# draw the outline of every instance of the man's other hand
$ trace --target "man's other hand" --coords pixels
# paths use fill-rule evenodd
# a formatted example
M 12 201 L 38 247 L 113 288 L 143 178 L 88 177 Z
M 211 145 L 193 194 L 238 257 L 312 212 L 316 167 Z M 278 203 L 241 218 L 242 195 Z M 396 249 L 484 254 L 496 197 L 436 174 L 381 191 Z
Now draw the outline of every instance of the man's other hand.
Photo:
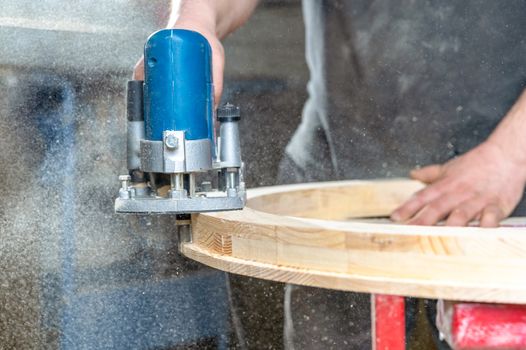
M 417 225 L 433 225 L 440 221 L 445 219 L 448 226 L 464 226 L 473 220 L 480 220 L 480 227 L 496 227 L 502 219 L 510 215 L 520 200 L 523 193 L 526 180 L 524 165 L 516 162 L 497 145 L 487 141 L 469 152 L 442 165 L 432 165 L 411 171 L 411 177 L 429 185 L 415 194 L 407 201 L 393 212 L 391 217 L 394 221 Z

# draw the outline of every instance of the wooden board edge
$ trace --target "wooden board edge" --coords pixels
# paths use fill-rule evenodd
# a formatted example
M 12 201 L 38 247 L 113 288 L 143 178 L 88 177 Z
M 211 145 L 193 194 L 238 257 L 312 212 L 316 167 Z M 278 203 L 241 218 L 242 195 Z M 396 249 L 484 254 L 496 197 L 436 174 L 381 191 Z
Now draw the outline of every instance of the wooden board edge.
M 180 251 L 187 257 L 211 267 L 230 273 L 280 282 L 315 287 L 366 293 L 376 293 L 434 299 L 451 299 L 463 301 L 470 301 L 521 304 L 526 304 L 526 289 L 518 287 L 513 289 L 486 285 L 454 284 L 450 282 L 443 284 L 438 281 L 427 281 L 410 279 L 355 275 L 302 269 L 291 267 L 280 266 L 236 258 L 211 252 L 192 243 L 183 243 Z

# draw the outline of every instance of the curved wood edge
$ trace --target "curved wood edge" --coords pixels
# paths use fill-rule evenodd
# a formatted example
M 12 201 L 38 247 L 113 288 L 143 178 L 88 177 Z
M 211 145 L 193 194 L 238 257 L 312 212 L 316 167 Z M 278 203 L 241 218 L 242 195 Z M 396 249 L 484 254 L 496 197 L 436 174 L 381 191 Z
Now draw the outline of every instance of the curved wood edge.
M 187 257 L 211 267 L 230 273 L 280 282 L 346 291 L 380 294 L 385 294 L 426 298 L 451 300 L 526 304 L 526 294 L 523 288 L 514 288 L 484 285 L 478 286 L 467 284 L 449 284 L 445 286 L 438 282 L 419 280 L 391 278 L 334 273 L 309 269 L 302 269 L 284 266 L 276 267 L 275 265 L 235 258 L 213 253 L 192 243 L 184 243 L 181 250 Z
M 310 219 L 319 211 L 333 210 L 337 213 L 326 216 L 349 218 L 365 213 L 369 216 L 385 215 L 423 185 L 403 179 L 383 181 L 351 181 L 331 183 L 284 186 L 249 191 L 249 207 L 239 211 L 192 215 L 193 243 L 182 244 L 182 252 L 190 258 L 225 271 L 255 277 L 290 283 L 361 292 L 393 294 L 420 297 L 495 302 L 526 303 L 526 228 L 499 227 L 494 229 L 409 226 L 404 225 Z M 252 207 L 297 214 L 302 217 L 282 216 L 256 210 Z
M 405 179 L 388 179 L 384 180 L 355 180 L 299 184 L 257 188 L 249 190 L 247 207 L 270 214 L 328 220 L 346 220 L 358 217 L 388 216 L 393 209 L 410 195 L 424 187 L 422 183 Z

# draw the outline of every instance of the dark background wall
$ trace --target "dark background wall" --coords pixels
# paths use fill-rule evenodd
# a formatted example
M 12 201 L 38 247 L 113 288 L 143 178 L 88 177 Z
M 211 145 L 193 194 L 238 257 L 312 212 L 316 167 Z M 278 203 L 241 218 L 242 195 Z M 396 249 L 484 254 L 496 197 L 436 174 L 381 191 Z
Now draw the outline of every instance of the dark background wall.
M 269 1 L 262 4 L 248 23 L 225 41 L 226 59 L 226 93 L 223 100 L 234 100 L 242 109 L 244 117 L 241 125 L 243 153 L 247 166 L 247 182 L 250 187 L 274 184 L 278 164 L 285 146 L 300 120 L 301 110 L 306 97 L 306 86 L 308 75 L 304 53 L 304 30 L 300 1 Z

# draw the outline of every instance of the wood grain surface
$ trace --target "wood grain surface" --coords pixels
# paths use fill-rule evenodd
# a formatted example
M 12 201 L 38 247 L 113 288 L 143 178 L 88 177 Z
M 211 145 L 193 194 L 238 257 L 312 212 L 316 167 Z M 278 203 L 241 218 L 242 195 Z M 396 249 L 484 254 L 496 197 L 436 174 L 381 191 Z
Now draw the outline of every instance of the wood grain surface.
M 200 214 L 192 215 L 192 242 L 182 244 L 181 250 L 187 257 L 221 270 L 243 275 L 290 283 L 342 290 L 433 298 L 495 302 L 526 303 L 526 236 L 525 219 L 508 219 L 503 227 L 488 229 L 473 227 L 410 226 L 370 220 L 387 216 L 391 211 L 423 186 L 418 182 L 401 179 L 394 180 L 330 182 L 270 187 L 250 190 L 247 208 L 241 211 Z

